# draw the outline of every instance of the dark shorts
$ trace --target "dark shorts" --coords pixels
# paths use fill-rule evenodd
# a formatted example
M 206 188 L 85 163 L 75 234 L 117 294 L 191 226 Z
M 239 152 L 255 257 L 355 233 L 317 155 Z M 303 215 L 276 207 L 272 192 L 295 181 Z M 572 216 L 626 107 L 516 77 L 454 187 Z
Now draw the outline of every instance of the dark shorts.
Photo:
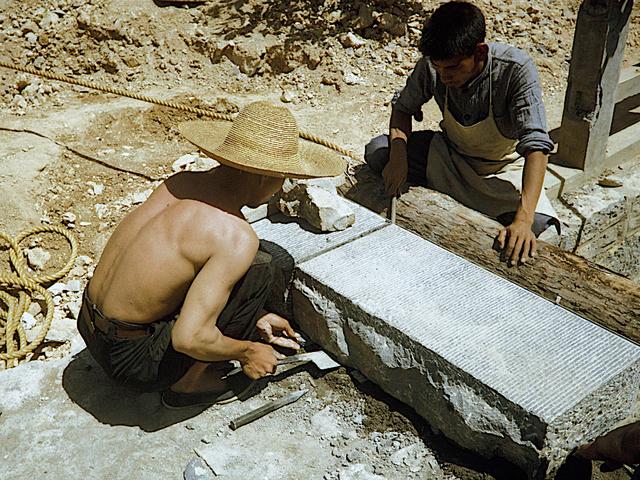
M 106 318 L 88 296 L 87 288 L 84 293 L 82 306 L 78 319 L 78 329 L 94 359 L 100 364 L 107 374 L 117 382 L 139 391 L 162 391 L 175 383 L 183 376 L 196 360 L 184 354 L 175 351 L 171 342 L 171 333 L 176 320 L 170 317 L 148 324 L 133 324 L 110 318 Z M 241 280 L 236 283 L 225 307 L 216 321 L 216 325 L 224 335 L 237 339 L 257 339 L 255 325 L 266 300 L 270 293 L 273 276 L 273 268 L 270 255 L 259 250 L 253 263 Z

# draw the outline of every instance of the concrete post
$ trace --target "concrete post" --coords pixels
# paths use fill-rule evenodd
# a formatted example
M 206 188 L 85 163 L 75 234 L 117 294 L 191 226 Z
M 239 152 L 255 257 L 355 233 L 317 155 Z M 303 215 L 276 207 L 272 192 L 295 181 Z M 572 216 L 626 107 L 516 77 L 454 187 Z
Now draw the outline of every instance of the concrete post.
M 606 157 L 607 145 L 614 109 L 625 43 L 633 4 L 633 0 L 584 0 L 578 14 L 562 122 L 559 138 L 559 151 L 553 162 L 565 166 L 582 169 L 590 176 L 596 176 L 602 171 Z

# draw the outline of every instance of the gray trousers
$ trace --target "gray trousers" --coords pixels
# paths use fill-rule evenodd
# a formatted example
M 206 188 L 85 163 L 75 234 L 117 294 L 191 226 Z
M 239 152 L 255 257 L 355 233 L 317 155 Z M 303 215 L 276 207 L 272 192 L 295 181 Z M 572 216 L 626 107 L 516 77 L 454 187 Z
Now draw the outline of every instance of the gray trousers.
M 407 152 L 408 170 L 407 179 L 408 183 L 417 186 L 430 187 L 426 174 L 429 149 L 435 131 L 414 131 L 409 137 L 407 145 Z M 365 161 L 374 172 L 381 174 L 389 159 L 389 139 L 387 135 L 379 135 L 371 140 L 365 147 Z M 536 212 L 532 229 L 536 237 L 552 225 L 556 228 L 557 233 L 560 234 L 560 225 L 556 219 L 548 215 Z M 499 215 L 495 220 L 505 226 L 512 224 L 516 211 Z

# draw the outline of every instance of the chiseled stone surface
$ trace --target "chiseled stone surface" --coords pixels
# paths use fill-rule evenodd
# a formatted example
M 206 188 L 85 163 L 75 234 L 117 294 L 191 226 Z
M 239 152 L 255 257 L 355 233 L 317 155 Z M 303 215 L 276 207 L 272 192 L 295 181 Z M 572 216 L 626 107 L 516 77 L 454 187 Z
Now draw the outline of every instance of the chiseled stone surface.
M 273 292 L 268 308 L 287 317 L 292 315 L 289 294 L 289 288 L 292 278 L 294 266 L 309 259 L 356 239 L 373 231 L 384 227 L 387 223 L 383 217 L 355 203 L 345 199 L 344 201 L 355 214 L 355 221 L 351 227 L 341 231 L 320 233 L 304 221 L 290 218 L 280 213 L 274 214 L 264 219 L 252 224 L 252 226 L 261 240 L 261 248 L 271 253 L 276 264 L 280 267 L 280 271 L 275 278 Z
M 640 375 L 640 348 L 568 311 L 393 225 L 306 261 L 296 268 L 293 290 L 294 318 L 306 333 L 345 363 L 355 367 L 384 389 L 412 407 L 438 429 L 459 444 L 486 456 L 499 455 L 522 467 L 534 479 L 553 471 L 572 447 L 607 430 L 628 414 L 638 394 Z

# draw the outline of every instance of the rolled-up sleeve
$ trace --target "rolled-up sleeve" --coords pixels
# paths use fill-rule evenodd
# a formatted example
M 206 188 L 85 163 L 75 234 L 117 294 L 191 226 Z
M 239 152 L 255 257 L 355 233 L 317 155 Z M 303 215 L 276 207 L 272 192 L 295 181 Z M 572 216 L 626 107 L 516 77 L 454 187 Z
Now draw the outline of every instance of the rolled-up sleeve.
M 430 76 L 428 70 L 428 66 L 427 59 L 423 57 L 417 63 L 412 73 L 408 78 L 405 86 L 400 92 L 395 95 L 392 103 L 394 108 L 410 115 L 414 115 L 421 111 L 421 107 L 431 99 L 433 95 Z
M 516 149 L 521 156 L 533 151 L 541 151 L 547 154 L 553 150 L 554 145 L 549 136 L 547 128 L 546 114 L 542 98 L 542 93 L 537 70 L 532 60 L 530 59 L 515 70 L 514 77 L 508 97 L 511 99 L 509 109 L 514 128 L 518 141 Z

